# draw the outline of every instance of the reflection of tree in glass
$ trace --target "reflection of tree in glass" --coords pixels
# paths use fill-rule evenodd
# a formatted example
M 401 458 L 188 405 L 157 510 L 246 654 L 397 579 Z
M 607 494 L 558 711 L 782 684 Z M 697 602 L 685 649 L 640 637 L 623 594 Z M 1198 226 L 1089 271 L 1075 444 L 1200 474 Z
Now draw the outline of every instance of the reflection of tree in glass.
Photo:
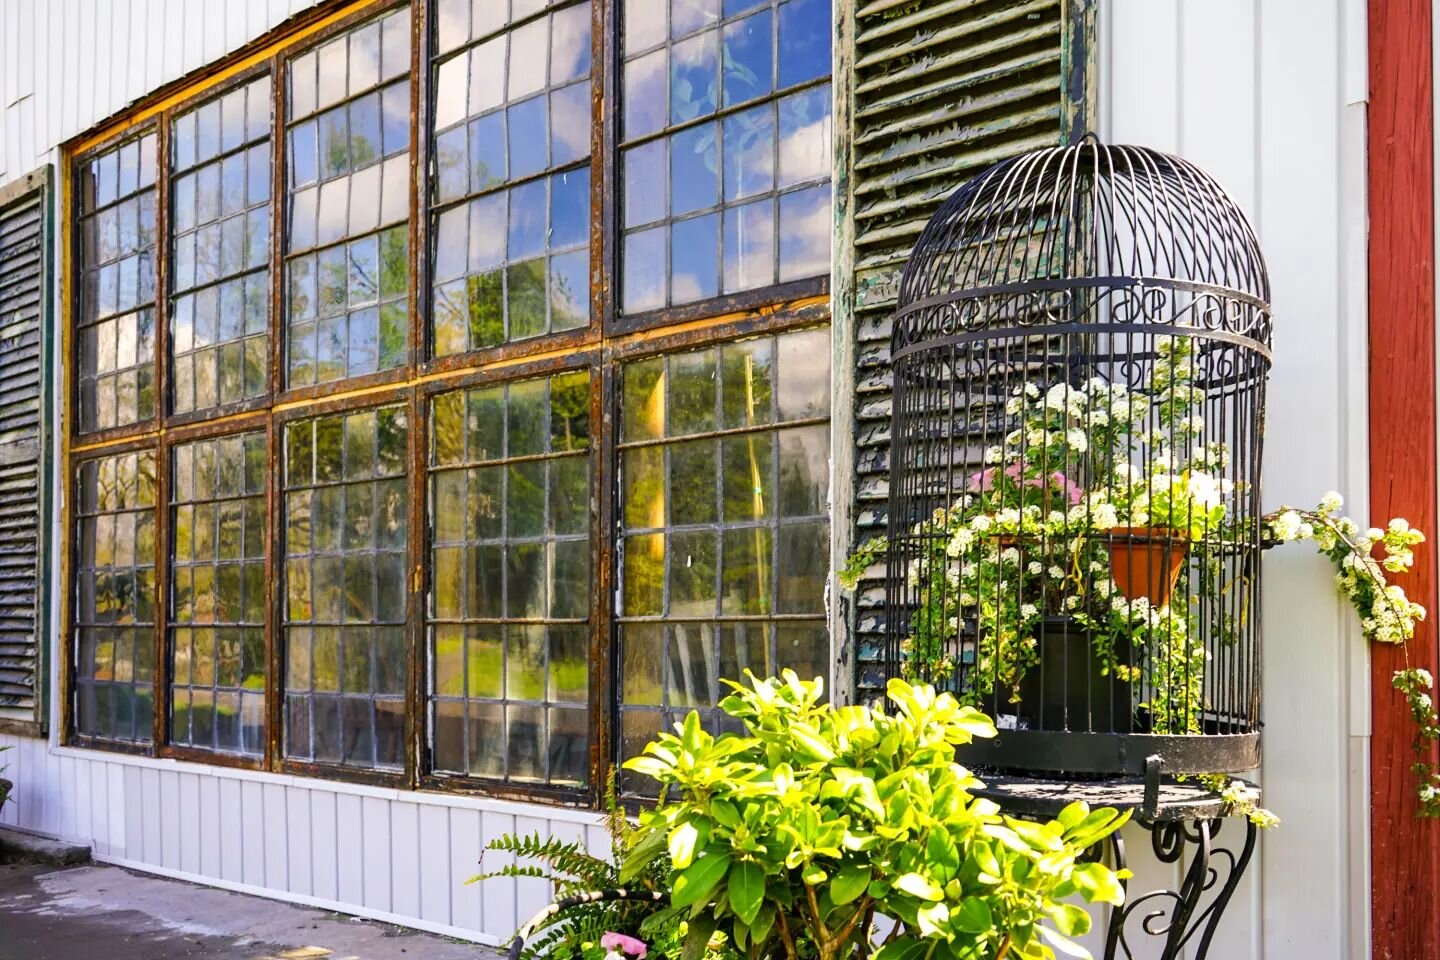
M 583 317 L 579 308 L 583 301 L 580 291 L 575 289 L 570 277 L 562 272 L 556 271 L 551 274 L 551 309 L 555 316 L 555 325 L 558 329 L 562 324 L 566 326 L 576 325 L 577 319 L 583 326 Z
M 552 378 L 550 404 L 552 449 L 557 451 L 581 449 L 587 446 L 589 430 L 589 405 L 588 376 L 582 372 Z
M 546 328 L 546 268 L 544 259 L 537 259 L 523 263 L 510 265 L 507 271 L 508 281 L 509 333 L 511 340 L 544 332 Z
M 782 443 L 781 466 L 779 480 L 779 502 L 785 506 L 786 515 L 812 515 L 819 512 L 822 505 L 816 501 L 823 493 L 826 478 L 814 476 L 812 470 L 812 460 L 816 455 L 816 450 L 811 448 L 823 444 L 823 436 L 818 430 L 788 431 Z
M 467 277 L 469 311 L 470 341 L 471 348 L 501 344 L 505 340 L 504 327 L 503 274 L 500 269 Z
M 464 406 L 465 394 L 462 390 L 438 395 L 432 402 L 432 442 L 433 462 L 444 464 L 460 462 L 464 458 L 465 450 L 464 423 Z
M 380 234 L 380 297 L 387 298 L 405 292 L 408 278 L 407 237 L 403 228 L 394 228 Z

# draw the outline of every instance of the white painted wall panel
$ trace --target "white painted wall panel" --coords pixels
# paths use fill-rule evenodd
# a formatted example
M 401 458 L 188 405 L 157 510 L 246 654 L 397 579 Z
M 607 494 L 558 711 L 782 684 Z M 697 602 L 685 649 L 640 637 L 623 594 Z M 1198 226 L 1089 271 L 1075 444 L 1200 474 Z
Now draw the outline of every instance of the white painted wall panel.
M 1353 508 L 1364 516 L 1365 485 L 1363 77 L 1363 2 L 1343 0 L 1101 0 L 1103 136 L 1178 152 L 1210 171 L 1250 215 L 1269 261 L 1275 313 L 1275 364 L 1270 385 L 1264 482 L 1267 507 L 1283 502 L 1313 503 L 1332 486 L 1346 492 Z M 1368 701 L 1352 691 L 1351 675 L 1364 672 L 1365 652 L 1352 618 L 1335 599 L 1326 565 L 1296 548 L 1266 557 L 1264 799 L 1285 821 L 1281 829 L 1265 836 L 1252 871 L 1237 893 L 1210 955 L 1231 958 L 1345 958 L 1366 956 L 1366 745 Z M 1144 855 L 1132 830 L 1135 866 Z M 1159 877 L 1149 874 L 1132 882 L 1132 890 Z
M 298 895 L 309 896 L 313 894 L 312 873 L 311 802 L 309 790 L 296 787 L 286 787 L 286 835 L 287 851 L 286 855 L 288 890 Z
M 312 869 L 311 882 L 314 896 L 334 900 L 340 899 L 336 839 L 336 828 L 338 797 L 332 792 L 318 788 L 310 791 L 311 801 L 310 835 L 312 840 Z
M 422 849 L 420 841 L 419 810 L 414 805 L 398 803 L 390 804 L 391 824 L 390 834 L 391 846 L 387 860 L 391 868 L 390 879 L 391 910 L 396 913 L 411 916 L 423 916 L 421 904 L 421 869 Z
M 390 802 L 385 798 L 368 796 L 363 799 L 361 810 L 361 827 L 359 835 L 350 837 L 350 844 L 360 853 L 362 866 L 359 871 L 363 876 L 363 903 L 368 909 L 390 913 L 392 902 L 391 877 L 391 837 Z
M 451 858 L 453 854 L 449 832 L 449 809 L 441 807 L 426 806 L 418 809 L 418 850 L 424 852 L 418 857 L 419 877 L 419 914 L 424 920 L 434 923 L 449 923 L 452 916 Z

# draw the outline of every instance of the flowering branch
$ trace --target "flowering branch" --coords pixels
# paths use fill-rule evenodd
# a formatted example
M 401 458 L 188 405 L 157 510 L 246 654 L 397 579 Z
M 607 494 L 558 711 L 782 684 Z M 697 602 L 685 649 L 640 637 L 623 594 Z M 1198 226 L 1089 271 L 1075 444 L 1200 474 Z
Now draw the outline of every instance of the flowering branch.
M 1392 684 L 1404 697 L 1418 728 L 1413 744 L 1419 758 L 1411 769 L 1421 781 L 1417 791 L 1421 817 L 1440 817 L 1440 765 L 1426 759 L 1431 744 L 1440 739 L 1440 719 L 1429 691 L 1433 688 L 1433 676 L 1425 669 L 1411 667 L 1407 642 L 1413 638 L 1417 624 L 1426 617 L 1426 608 L 1410 600 L 1401 586 L 1387 582 L 1386 574 L 1407 573 L 1414 565 L 1413 547 L 1426 539 L 1423 533 L 1412 528 L 1404 518 L 1392 518 L 1385 529 L 1371 528 L 1362 532 L 1357 523 L 1338 514 L 1342 504 L 1339 494 L 1328 493 L 1314 511 L 1283 507 L 1263 518 L 1267 535 L 1275 542 L 1310 540 L 1337 566 L 1336 585 L 1359 614 L 1363 634 L 1368 641 L 1400 645 L 1407 666 L 1393 675 Z M 1372 554 L 1377 544 L 1384 547 L 1384 559 L 1377 560 Z

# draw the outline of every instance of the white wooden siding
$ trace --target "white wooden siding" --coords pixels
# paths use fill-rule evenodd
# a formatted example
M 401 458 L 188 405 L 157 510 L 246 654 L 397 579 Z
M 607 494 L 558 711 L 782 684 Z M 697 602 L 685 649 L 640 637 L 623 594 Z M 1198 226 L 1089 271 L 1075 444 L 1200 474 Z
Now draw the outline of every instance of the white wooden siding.
M 1102 136 L 1179 151 L 1215 174 L 1256 221 L 1272 270 L 1277 327 L 1266 461 L 1266 500 L 1312 502 L 1330 485 L 1345 491 L 1357 510 L 1365 503 L 1364 132 L 1364 21 L 1362 0 L 1101 0 Z M 56 748 L 41 741 L 0 737 L 16 792 L 0 814 L 0 823 L 92 843 L 98 859 L 293 901 L 370 915 L 464 937 L 499 943 L 549 896 L 543 884 L 527 880 L 468 885 L 485 842 L 516 829 L 583 839 L 597 852 L 606 842 L 593 813 L 391 790 Z M 1267 560 L 1265 800 L 1283 818 L 1226 918 L 1211 956 L 1230 958 L 1361 958 L 1368 955 L 1367 659 L 1350 619 L 1330 594 L 1325 566 L 1293 549 Z M 58 158 L 56 146 L 154 89 L 214 60 L 309 5 L 301 0 L 0 0 L 0 184 Z M 1142 837 L 1132 837 L 1138 890 L 1173 879 L 1148 864 Z
M 262 895 L 354 913 L 493 944 L 505 943 L 521 923 L 551 900 L 547 883 L 531 879 L 465 883 L 479 872 L 484 842 L 516 830 L 580 841 L 596 851 L 609 851 L 600 817 L 592 812 L 337 783 L 187 763 L 50 747 L 41 740 L 0 736 L 0 744 L 14 747 L 2 755 L 17 791 L 0 813 L 0 824 L 91 843 L 98 860 Z M 489 855 L 483 869 L 497 869 L 507 858 Z
M 1275 363 L 1269 389 L 1264 478 L 1265 505 L 1312 504 L 1329 488 L 1340 489 L 1357 517 L 1367 515 L 1364 121 L 1366 81 L 1364 3 L 1359 0 L 1101 0 L 1101 134 L 1110 141 L 1139 143 L 1179 153 L 1213 173 L 1253 219 L 1269 264 L 1275 317 Z M 1327 566 L 1300 548 L 1272 552 L 1265 561 L 1263 783 L 1266 802 L 1285 822 L 1263 838 L 1261 852 L 1230 908 L 1210 955 L 1228 958 L 1362 958 L 1368 956 L 1368 658 L 1353 618 L 1334 595 Z M 1147 867 L 1131 887 L 1161 878 Z

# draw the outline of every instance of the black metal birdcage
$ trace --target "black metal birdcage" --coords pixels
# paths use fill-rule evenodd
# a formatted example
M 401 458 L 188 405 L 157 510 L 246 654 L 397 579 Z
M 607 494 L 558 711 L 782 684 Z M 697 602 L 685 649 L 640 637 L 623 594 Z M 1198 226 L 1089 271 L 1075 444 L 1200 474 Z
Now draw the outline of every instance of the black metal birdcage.
M 1145 148 L 1103 145 L 1090 136 L 1074 146 L 1032 152 L 995 165 L 963 185 L 930 220 L 905 266 L 892 336 L 893 407 L 886 609 L 888 669 L 944 686 L 995 718 L 1000 735 L 966 749 L 966 763 L 1001 769 L 1093 776 L 1142 773 L 1152 756 L 1170 773 L 1233 772 L 1258 767 L 1260 703 L 1260 466 L 1271 331 L 1268 279 L 1255 234 L 1240 209 L 1207 174 L 1182 159 Z

